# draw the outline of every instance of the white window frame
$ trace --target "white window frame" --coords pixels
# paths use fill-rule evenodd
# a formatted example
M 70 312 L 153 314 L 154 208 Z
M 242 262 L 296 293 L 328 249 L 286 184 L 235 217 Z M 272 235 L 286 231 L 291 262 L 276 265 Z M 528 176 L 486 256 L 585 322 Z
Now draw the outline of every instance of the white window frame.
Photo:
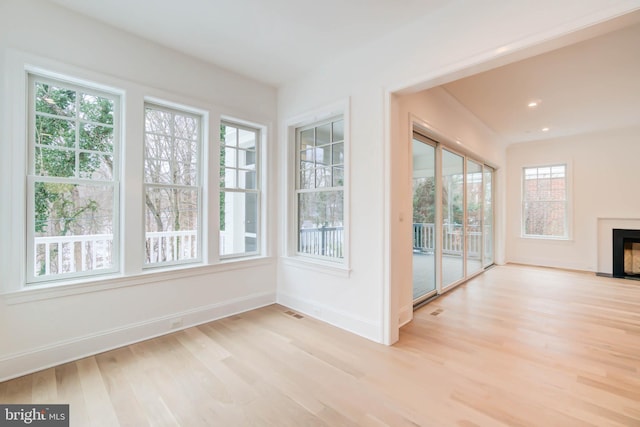
M 85 82 L 80 83 L 43 73 L 28 71 L 26 76 L 27 112 L 27 184 L 25 189 L 26 205 L 26 234 L 27 240 L 25 269 L 26 267 L 25 287 L 46 283 L 64 282 L 72 279 L 110 275 L 120 270 L 120 224 L 121 218 L 119 206 L 120 194 L 119 195 L 121 169 L 120 164 L 121 106 L 122 100 L 119 94 Z M 113 125 L 113 180 L 99 181 L 102 186 L 113 187 L 113 227 L 111 267 L 68 273 L 39 276 L 35 276 L 35 220 L 34 187 L 36 182 L 65 183 L 69 184 L 92 185 L 95 181 L 78 177 L 51 177 L 35 175 L 35 95 L 34 88 L 36 82 L 50 84 L 67 89 L 98 96 L 112 100 L 114 104 Z M 76 142 L 78 139 L 80 123 L 87 121 L 80 118 L 78 107 L 79 99 L 76 99 L 76 116 L 73 120 L 76 124 Z M 75 147 L 74 151 L 77 159 L 82 149 Z
M 228 192 L 232 193 L 255 194 L 257 201 L 256 226 L 256 250 L 223 254 L 219 247 L 219 256 L 221 260 L 259 256 L 263 250 L 262 228 L 263 218 L 263 175 L 262 158 L 264 129 L 260 127 L 240 123 L 231 119 L 227 119 L 223 118 L 220 122 L 220 126 L 227 126 L 255 133 L 255 189 L 240 188 L 238 185 L 231 187 L 227 187 L 219 186 L 219 194 L 223 194 Z M 238 147 L 229 146 L 220 140 L 220 147 L 235 149 L 238 151 Z M 242 169 L 236 165 L 236 168 L 228 168 L 236 170 L 236 182 L 238 182 L 238 171 Z M 221 168 L 220 177 L 224 174 L 227 168 L 221 164 Z M 221 233 L 220 221 L 218 221 L 217 229 Z M 236 159 L 240 158 L 236 155 Z
M 238 119 L 244 113 L 236 111 L 233 116 L 224 116 L 225 109 L 211 102 L 194 99 L 190 96 L 153 87 L 19 51 L 11 51 L 5 56 L 0 79 L 4 84 L 4 95 L 0 101 L 0 145 L 4 154 L 0 159 L 0 176 L 4 185 L 0 191 L 0 232 L 10 244 L 0 245 L 1 295 L 9 305 L 153 283 L 167 279 L 196 277 L 205 274 L 215 274 L 240 268 L 270 265 L 267 246 L 269 230 L 266 211 L 272 203 L 266 198 L 269 190 L 267 139 L 270 134 L 266 118 L 256 122 L 249 117 Z M 117 115 L 119 129 L 114 136 L 118 141 L 119 188 L 113 199 L 118 203 L 118 223 L 113 236 L 119 240 L 113 255 L 118 257 L 119 267 L 108 274 L 104 269 L 95 275 L 63 278 L 35 283 L 28 282 L 27 275 L 28 218 L 27 167 L 29 160 L 29 140 L 28 77 L 29 73 L 74 85 L 94 89 L 119 97 L 120 109 Z M 200 262 L 183 265 L 170 265 L 154 268 L 144 268 L 144 213 L 143 180 L 144 154 L 141 145 L 144 135 L 144 102 L 180 109 L 202 116 L 201 178 L 203 183 L 201 202 L 202 245 Z M 218 140 L 220 121 L 223 119 L 261 129 L 262 196 L 260 213 L 262 240 L 260 256 L 221 260 L 218 255 L 218 146 L 209 142 Z
M 521 173 L 521 237 L 529 239 L 558 240 L 571 240 L 571 220 L 572 216 L 571 205 L 571 187 L 572 183 L 571 179 L 569 162 L 555 162 L 547 164 L 523 166 Z M 564 235 L 550 235 L 528 234 L 526 228 L 526 205 L 527 199 L 526 180 L 526 171 L 532 169 L 553 168 L 556 167 L 564 167 L 565 194 L 564 201 L 565 208 L 564 221 Z
M 283 219 L 286 232 L 285 245 L 285 264 L 320 272 L 333 274 L 339 277 L 348 277 L 350 273 L 350 101 L 349 98 L 291 118 L 285 121 L 285 128 L 284 132 L 287 136 L 287 147 L 284 153 L 283 161 L 287 164 L 285 186 L 287 197 L 287 207 L 286 214 Z M 320 257 L 298 252 L 298 213 L 297 188 L 299 179 L 297 145 L 297 129 L 305 127 L 328 120 L 341 115 L 344 121 L 344 153 L 343 218 L 344 228 L 343 259 L 333 259 L 326 257 Z
M 149 263 L 145 262 L 146 257 L 143 252 L 143 269 L 151 269 L 192 264 L 200 264 L 204 258 L 203 255 L 203 239 L 205 226 L 203 222 L 203 190 L 204 186 L 203 169 L 204 134 L 206 115 L 200 113 L 189 107 L 185 107 L 156 100 L 146 99 L 144 104 L 143 125 L 143 131 L 146 145 L 146 112 L 147 108 L 167 112 L 171 114 L 177 114 L 195 118 L 199 120 L 196 160 L 197 174 L 196 185 L 189 186 L 178 184 L 149 183 L 145 180 L 143 172 L 143 197 L 146 197 L 148 188 L 185 189 L 195 189 L 197 192 L 197 217 L 196 244 L 197 256 L 193 258 Z M 146 242 L 146 223 L 143 218 L 143 241 Z M 144 216 L 146 210 L 146 206 L 143 199 L 143 206 L 142 211 Z M 171 138 L 173 139 L 175 135 L 172 133 Z M 147 159 L 143 156 L 143 162 Z

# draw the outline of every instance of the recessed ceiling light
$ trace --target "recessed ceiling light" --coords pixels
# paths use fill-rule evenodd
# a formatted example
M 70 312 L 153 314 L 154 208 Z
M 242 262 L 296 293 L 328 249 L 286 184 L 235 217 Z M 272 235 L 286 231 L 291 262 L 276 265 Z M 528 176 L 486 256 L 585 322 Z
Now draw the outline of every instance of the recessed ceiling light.
M 547 127 L 545 127 L 541 129 L 543 133 L 544 132 L 548 132 L 549 130 L 549 128 Z
M 541 102 L 540 100 L 532 100 L 526 105 L 530 108 L 535 108 L 539 106 Z

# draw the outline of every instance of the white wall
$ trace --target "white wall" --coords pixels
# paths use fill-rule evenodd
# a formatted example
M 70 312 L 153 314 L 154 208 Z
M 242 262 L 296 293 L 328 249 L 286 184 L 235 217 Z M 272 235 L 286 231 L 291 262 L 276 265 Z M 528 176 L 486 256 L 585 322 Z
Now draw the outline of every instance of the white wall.
M 125 170 L 141 180 L 141 150 L 143 102 L 147 95 L 203 109 L 209 113 L 209 170 L 207 185 L 211 190 L 216 186 L 217 128 L 221 115 L 269 126 L 266 156 L 270 170 L 275 170 L 276 89 L 240 76 L 109 27 L 43 1 L 3 0 L 0 4 L 0 52 L 2 79 L 0 91 L 0 225 L 0 286 L 5 293 L 0 299 L 0 380 L 145 338 L 168 332 L 174 319 L 181 319 L 183 327 L 275 302 L 276 268 L 274 259 L 275 214 L 269 215 L 266 233 L 271 238 L 265 258 L 216 265 L 215 250 L 210 247 L 208 265 L 171 272 L 144 272 L 137 258 L 143 244 L 129 237 L 140 235 L 142 189 L 130 182 L 123 204 L 128 207 L 124 248 L 134 258 L 126 258 L 127 276 L 97 282 L 93 285 L 80 284 L 50 289 L 21 291 L 24 273 L 24 143 L 24 65 L 28 64 L 124 90 L 125 105 Z M 217 197 L 213 189 L 207 199 L 210 238 L 217 234 Z M 271 195 L 276 189 L 275 180 L 268 178 L 266 191 Z M 267 210 L 278 208 L 269 196 Z
M 25 141 L 18 129 L 8 129 L 24 113 L 5 99 L 16 90 L 5 71 L 17 53 L 26 53 L 64 71 L 81 73 L 129 91 L 128 105 L 135 107 L 147 90 L 211 109 L 212 118 L 222 114 L 269 125 L 349 98 L 351 155 L 350 189 L 351 224 L 350 273 L 342 273 L 292 262 L 284 251 L 288 217 L 286 206 L 286 174 L 270 150 L 269 167 L 280 175 L 277 187 L 270 181 L 268 238 L 271 245 L 278 243 L 277 293 L 281 302 L 376 341 L 391 343 L 397 339 L 402 287 L 391 281 L 392 235 L 400 223 L 393 206 L 396 166 L 392 167 L 393 127 L 400 118 L 391 115 L 391 92 L 417 84 L 430 88 L 501 56 L 638 7 L 638 0 L 522 0 L 452 1 L 434 13 L 319 67 L 310 75 L 287 84 L 278 91 L 268 87 L 85 18 L 39 0 L 1 0 L 0 5 L 0 63 L 3 75 L 0 97 L 0 236 L 0 278 L 3 288 L 15 288 L 15 263 L 23 263 L 23 255 L 14 248 L 24 244 L 24 232 L 14 228 L 14 203 L 24 203 L 12 171 L 23 166 L 12 162 L 16 141 Z M 212 266 L 180 272 L 101 282 L 101 292 L 44 294 L 32 298 L 17 294 L 0 298 L 0 379 L 168 331 L 171 318 L 182 317 L 185 326 L 274 301 L 276 270 L 269 258 L 238 265 Z M 141 124 L 129 123 L 128 138 L 141 141 Z M 279 140 L 278 160 L 288 161 L 286 135 Z M 272 126 L 269 141 L 276 140 Z
M 541 142 L 522 143 L 510 146 L 507 151 L 507 261 L 512 262 L 599 272 L 611 274 L 611 262 L 610 229 L 621 220 L 631 220 L 640 221 L 640 197 L 637 197 L 638 169 L 637 163 L 640 156 L 640 146 L 638 142 L 640 127 L 579 135 Z M 522 166 L 567 163 L 572 184 L 570 188 L 572 233 L 568 241 L 521 238 L 521 202 Z M 599 237 L 599 228 L 605 228 L 604 235 Z
M 411 144 L 413 124 L 430 129 L 430 135 L 449 148 L 460 151 L 490 164 L 496 168 L 495 194 L 496 226 L 496 239 L 495 256 L 497 264 L 504 261 L 503 240 L 503 220 L 504 192 L 503 168 L 505 164 L 505 144 L 496 134 L 441 87 L 402 96 L 396 96 L 392 104 L 392 114 L 395 119 L 392 123 L 391 178 L 391 219 L 405 218 L 403 221 L 393 221 L 391 232 L 391 282 L 399 291 L 399 321 L 401 325 L 411 320 L 413 316 L 412 275 L 412 189 L 411 164 L 412 148 Z M 457 139 L 461 144 L 453 143 Z
M 324 273 L 280 262 L 278 273 L 278 295 L 283 295 L 291 306 L 377 341 L 392 343 L 397 339 L 401 297 L 398 284 L 391 275 L 394 249 L 392 235 L 400 220 L 394 209 L 393 188 L 394 182 L 391 152 L 395 143 L 392 132 L 394 120 L 404 120 L 392 115 L 390 93 L 414 85 L 426 89 L 478 70 L 484 63 L 526 47 L 535 45 L 636 8 L 640 5 L 638 1 L 574 0 L 559 2 L 553 0 L 535 1 L 490 0 L 481 2 L 453 1 L 430 15 L 422 17 L 392 33 L 371 41 L 368 45 L 319 66 L 311 75 L 285 85 L 279 91 L 278 113 L 280 121 L 346 98 L 351 100 L 351 243 L 351 273 L 349 277 L 334 278 Z M 285 134 L 281 134 L 281 158 L 287 162 Z M 281 175 L 280 189 L 287 191 L 286 173 Z M 281 232 L 286 230 L 289 219 L 283 218 Z M 286 257 L 282 244 L 279 252 Z

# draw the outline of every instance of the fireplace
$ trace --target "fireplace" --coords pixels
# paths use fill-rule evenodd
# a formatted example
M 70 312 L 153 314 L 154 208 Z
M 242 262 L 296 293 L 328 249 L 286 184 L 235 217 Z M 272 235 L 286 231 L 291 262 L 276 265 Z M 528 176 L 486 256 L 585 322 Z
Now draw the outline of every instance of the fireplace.
M 628 278 L 640 280 L 640 230 L 617 229 L 613 229 L 613 277 L 622 278 Z

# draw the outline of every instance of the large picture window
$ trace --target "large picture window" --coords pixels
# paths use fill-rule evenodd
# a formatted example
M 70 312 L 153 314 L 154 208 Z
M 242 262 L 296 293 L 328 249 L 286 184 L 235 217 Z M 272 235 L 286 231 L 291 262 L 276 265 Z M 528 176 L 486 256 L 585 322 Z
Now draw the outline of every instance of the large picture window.
M 536 167 L 523 167 L 523 235 L 531 237 L 568 238 L 567 203 L 567 169 L 565 164 Z
M 27 281 L 31 283 L 46 280 L 112 272 L 119 268 L 117 248 L 119 157 L 119 96 L 97 90 L 35 75 L 29 75 L 29 123 L 28 210 Z
M 344 160 L 345 144 L 344 120 L 342 116 L 296 129 L 296 162 L 297 178 L 296 191 L 297 225 L 297 253 L 332 260 L 341 261 L 344 257 L 345 236 L 344 231 L 344 188 L 345 164 Z
M 227 122 L 222 122 L 220 130 L 220 137 L 221 141 L 220 152 L 220 253 L 221 257 L 250 255 L 259 253 L 260 247 L 260 176 L 259 172 L 260 156 L 260 130 Z
M 202 136 L 202 116 L 153 104 L 145 104 L 145 134 L 144 145 L 145 161 L 144 165 L 145 205 L 144 219 L 145 225 L 145 266 L 152 266 L 200 261 L 201 257 L 201 183 L 200 156 Z

